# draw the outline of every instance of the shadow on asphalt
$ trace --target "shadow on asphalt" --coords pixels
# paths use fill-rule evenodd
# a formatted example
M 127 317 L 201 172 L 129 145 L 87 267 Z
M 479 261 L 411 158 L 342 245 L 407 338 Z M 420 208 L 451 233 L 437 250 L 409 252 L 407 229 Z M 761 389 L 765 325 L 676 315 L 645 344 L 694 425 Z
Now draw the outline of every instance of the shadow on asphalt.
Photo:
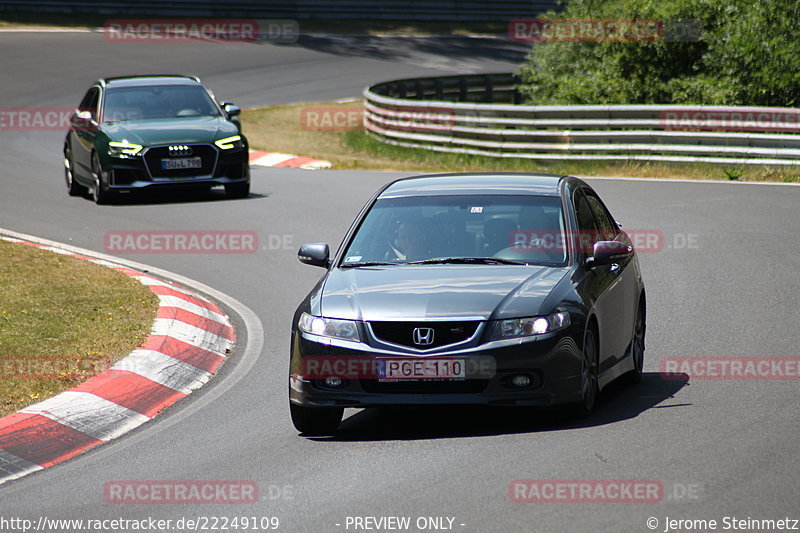
M 525 59 L 531 48 L 530 44 L 514 42 L 509 40 L 492 38 L 479 39 L 459 36 L 438 37 L 432 36 L 404 36 L 336 35 L 317 35 L 302 35 L 296 43 L 284 44 L 282 46 L 298 46 L 316 51 L 343 56 L 353 56 L 383 60 L 401 60 L 415 54 L 424 54 L 447 58 L 457 58 L 461 60 L 493 60 L 521 64 Z
M 117 195 L 114 199 L 111 207 L 117 206 L 179 204 L 227 201 L 235 202 L 251 200 L 269 196 L 251 192 L 249 197 L 236 199 L 226 197 L 224 190 L 219 188 L 209 190 L 177 189 L 135 192 Z M 87 194 L 84 198 L 91 201 L 91 197 Z
M 485 436 L 577 429 L 611 424 L 636 417 L 646 410 L 656 408 L 676 408 L 690 405 L 676 401 L 667 403 L 690 381 L 687 374 L 666 374 L 645 372 L 639 385 L 630 386 L 617 380 L 605 388 L 599 398 L 594 413 L 589 417 L 578 421 L 561 407 L 546 408 L 432 407 L 428 406 L 418 407 L 363 410 L 343 421 L 335 437 L 309 440 L 359 441 L 431 439 Z

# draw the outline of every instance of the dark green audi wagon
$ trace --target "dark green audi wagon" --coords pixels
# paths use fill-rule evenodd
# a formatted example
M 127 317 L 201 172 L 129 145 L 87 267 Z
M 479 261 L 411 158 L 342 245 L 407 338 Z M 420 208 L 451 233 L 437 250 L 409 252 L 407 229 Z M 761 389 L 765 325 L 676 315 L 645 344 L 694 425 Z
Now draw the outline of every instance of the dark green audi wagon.
M 229 102 L 217 103 L 213 95 L 198 78 L 178 75 L 149 75 L 99 79 L 89 88 L 72 117 L 64 148 L 65 175 L 68 193 L 74 196 L 90 193 L 97 204 L 110 203 L 121 193 L 169 187 L 209 188 L 223 185 L 227 196 L 237 198 L 248 197 L 250 189 L 247 138 L 242 134 L 238 116 L 240 109 Z

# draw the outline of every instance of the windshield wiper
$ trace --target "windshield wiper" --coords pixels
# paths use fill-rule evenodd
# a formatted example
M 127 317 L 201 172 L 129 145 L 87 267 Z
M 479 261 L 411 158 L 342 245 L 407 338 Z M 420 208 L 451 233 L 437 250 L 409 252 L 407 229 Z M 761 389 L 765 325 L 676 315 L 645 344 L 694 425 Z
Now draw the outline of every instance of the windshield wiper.
M 354 262 L 344 263 L 340 265 L 340 268 L 377 266 L 386 266 L 391 265 L 402 264 L 404 263 L 396 263 L 377 261 L 364 261 L 360 262 Z
M 497 264 L 520 265 L 525 265 L 528 263 L 512 260 L 494 257 L 452 257 L 448 258 L 441 258 L 407 262 L 407 264 L 417 265 L 432 264 Z

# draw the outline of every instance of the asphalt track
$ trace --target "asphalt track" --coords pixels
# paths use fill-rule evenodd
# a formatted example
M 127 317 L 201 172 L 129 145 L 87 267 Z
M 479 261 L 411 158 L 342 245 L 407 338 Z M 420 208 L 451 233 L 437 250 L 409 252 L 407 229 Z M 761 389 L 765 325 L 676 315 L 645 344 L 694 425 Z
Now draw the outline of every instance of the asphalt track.
M 356 172 L 253 168 L 253 196 L 247 200 L 225 200 L 221 193 L 203 197 L 161 196 L 148 202 L 98 207 L 88 200 L 65 195 L 61 157 L 62 133 L 0 131 L 0 227 L 103 252 L 103 235 L 110 230 L 250 230 L 258 232 L 265 249 L 246 255 L 138 255 L 126 257 L 187 276 L 231 296 L 254 311 L 263 324 L 264 344 L 257 360 L 237 363 L 236 353 L 213 383 L 129 435 L 65 463 L 0 487 L 0 517 L 83 519 L 277 516 L 286 532 L 346 531 L 347 516 L 455 517 L 453 530 L 466 532 L 649 531 L 645 520 L 656 517 L 663 532 L 665 519 L 711 519 L 736 518 L 798 519 L 798 380 L 663 379 L 657 362 L 665 357 L 798 356 L 800 305 L 799 187 L 740 184 L 591 180 L 625 228 L 662 231 L 666 245 L 661 252 L 641 254 L 649 301 L 648 338 L 644 381 L 634 388 L 614 387 L 602 396 L 600 410 L 583 423 L 565 422 L 552 412 L 490 412 L 453 409 L 419 409 L 404 413 L 351 412 L 334 440 L 299 438 L 288 417 L 286 380 L 291 313 L 322 272 L 295 260 L 297 245 L 311 240 L 336 244 L 363 202 L 381 185 L 402 173 Z M 173 71 L 199 74 L 220 98 L 245 106 L 356 97 L 367 83 L 405 75 L 507 70 L 520 61 L 525 50 L 500 41 L 400 39 L 378 40 L 307 38 L 295 45 L 107 43 L 98 34 L 0 33 L 1 107 L 74 106 L 90 82 L 103 75 Z M 262 501 L 248 505 L 112 505 L 103 501 L 103 484 L 117 480 L 189 480 L 251 480 L 261 485 Z M 514 479 L 643 479 L 663 482 L 664 500 L 653 503 L 513 503 L 507 489 Z M 237 364 L 252 365 L 246 373 L 237 370 Z

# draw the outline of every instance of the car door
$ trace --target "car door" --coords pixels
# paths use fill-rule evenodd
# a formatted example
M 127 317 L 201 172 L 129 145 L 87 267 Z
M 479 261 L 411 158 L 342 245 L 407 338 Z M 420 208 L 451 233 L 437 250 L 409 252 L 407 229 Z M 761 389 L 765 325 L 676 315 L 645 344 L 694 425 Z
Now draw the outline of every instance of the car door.
M 100 89 L 97 85 L 89 89 L 79 105 L 76 113 L 72 118 L 71 130 L 72 134 L 71 145 L 76 168 L 81 175 L 87 179 L 91 178 L 91 155 L 95 137 L 98 127 L 98 107 L 100 96 Z
M 616 263 L 595 268 L 608 280 L 605 289 L 608 302 L 605 319 L 607 332 L 606 337 L 607 345 L 610 349 L 609 357 L 606 364 L 610 367 L 621 359 L 629 343 L 632 329 L 634 307 L 631 303 L 633 293 L 635 289 L 635 275 L 632 263 L 632 255 Z M 619 227 L 603 203 L 593 190 L 586 188 L 584 192 L 586 201 L 591 211 L 600 234 L 601 240 L 620 240 L 627 241 L 625 235 L 620 232 Z M 601 372 L 606 369 L 601 366 Z
M 594 243 L 601 240 L 607 240 L 609 236 L 609 229 L 604 220 L 597 220 L 587 198 L 588 189 L 580 188 L 573 197 L 573 206 L 578 227 L 580 245 L 578 252 L 581 259 L 583 275 L 578 284 L 578 290 L 585 301 L 591 303 L 597 320 L 599 333 L 599 370 L 600 376 L 614 365 L 622 355 L 620 335 L 622 328 L 620 317 L 622 310 L 624 297 L 619 275 L 621 270 L 619 265 L 603 265 L 590 268 L 585 267 L 585 259 L 591 256 Z
M 619 298 L 618 320 L 619 324 L 618 332 L 620 345 L 618 355 L 620 358 L 630 342 L 633 331 L 633 323 L 636 317 L 636 306 L 638 302 L 636 269 L 634 263 L 633 255 L 631 255 L 608 267 L 616 273 L 615 289 Z M 590 189 L 586 191 L 586 199 L 597 223 L 607 240 L 615 240 L 630 244 L 630 239 L 620 230 L 618 225 L 605 205 L 595 192 Z

